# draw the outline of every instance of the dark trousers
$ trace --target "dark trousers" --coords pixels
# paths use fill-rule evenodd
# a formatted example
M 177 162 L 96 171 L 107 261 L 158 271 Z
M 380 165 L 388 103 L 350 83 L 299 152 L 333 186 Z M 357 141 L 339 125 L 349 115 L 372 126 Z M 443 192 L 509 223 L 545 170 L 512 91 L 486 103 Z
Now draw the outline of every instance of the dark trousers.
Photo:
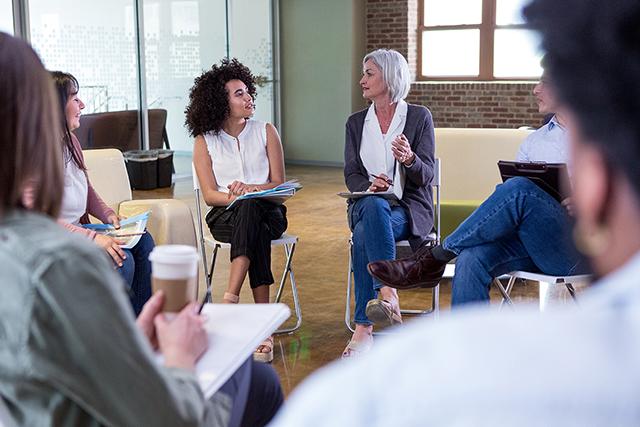
M 286 207 L 257 199 L 248 199 L 235 203 L 231 210 L 224 207 L 213 207 L 206 216 L 206 221 L 214 238 L 219 241 L 231 244 L 230 257 L 231 261 L 239 256 L 247 256 L 250 261 L 248 273 L 251 288 L 273 284 L 274 280 L 271 270 L 271 240 L 279 238 L 287 228 Z
M 270 365 L 253 361 L 249 358 L 210 399 L 211 404 L 207 409 L 205 425 L 236 427 L 259 427 L 266 426 L 278 411 L 284 400 L 279 378 L 274 370 Z

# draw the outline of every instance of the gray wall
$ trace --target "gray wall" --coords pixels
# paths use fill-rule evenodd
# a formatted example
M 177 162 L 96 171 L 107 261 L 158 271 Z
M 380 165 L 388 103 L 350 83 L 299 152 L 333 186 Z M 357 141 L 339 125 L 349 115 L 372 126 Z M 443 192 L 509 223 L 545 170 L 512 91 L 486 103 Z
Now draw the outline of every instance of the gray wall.
M 338 165 L 343 163 L 344 125 L 347 117 L 354 111 L 364 108 L 365 104 L 357 84 L 361 71 L 361 60 L 365 53 L 365 0 L 280 0 L 280 15 L 282 135 L 286 161 L 293 163 L 326 164 Z

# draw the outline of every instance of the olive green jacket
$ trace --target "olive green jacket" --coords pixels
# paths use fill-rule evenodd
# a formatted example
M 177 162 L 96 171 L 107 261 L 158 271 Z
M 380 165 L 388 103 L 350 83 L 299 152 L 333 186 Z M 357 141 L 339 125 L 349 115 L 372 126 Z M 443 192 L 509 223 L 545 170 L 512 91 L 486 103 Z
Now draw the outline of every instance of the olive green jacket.
M 103 425 L 126 426 L 160 426 L 225 425 L 230 405 L 229 400 L 206 401 L 194 375 L 188 371 L 166 368 L 156 363 L 153 351 L 147 339 L 137 327 L 121 280 L 104 253 L 92 243 L 70 233 L 45 216 L 17 211 L 0 218 L 0 394 L 17 424 L 28 426 L 90 426 Z

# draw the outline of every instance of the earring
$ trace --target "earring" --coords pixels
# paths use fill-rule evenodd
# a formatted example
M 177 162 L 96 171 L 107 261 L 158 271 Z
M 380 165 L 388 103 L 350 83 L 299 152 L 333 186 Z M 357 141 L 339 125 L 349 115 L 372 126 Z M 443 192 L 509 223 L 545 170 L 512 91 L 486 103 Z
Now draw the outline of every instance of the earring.
M 607 244 L 610 239 L 610 233 L 607 227 L 601 226 L 594 226 L 591 230 L 587 230 L 583 224 L 579 220 L 575 225 L 573 231 L 573 239 L 578 250 L 584 255 L 588 257 L 596 257 L 603 254 L 607 248 Z

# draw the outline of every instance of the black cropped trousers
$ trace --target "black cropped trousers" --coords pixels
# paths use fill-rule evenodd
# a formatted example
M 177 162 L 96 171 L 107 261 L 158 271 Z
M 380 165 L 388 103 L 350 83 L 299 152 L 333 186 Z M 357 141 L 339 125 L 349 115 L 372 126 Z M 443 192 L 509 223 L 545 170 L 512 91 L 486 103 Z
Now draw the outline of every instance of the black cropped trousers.
M 274 280 L 271 270 L 271 241 L 280 237 L 287 228 L 286 210 L 285 206 L 258 199 L 247 199 L 235 203 L 230 210 L 225 207 L 213 207 L 206 216 L 206 221 L 213 236 L 216 240 L 231 244 L 230 257 L 231 261 L 239 256 L 247 256 L 250 261 L 248 273 L 251 288 L 273 284 Z

